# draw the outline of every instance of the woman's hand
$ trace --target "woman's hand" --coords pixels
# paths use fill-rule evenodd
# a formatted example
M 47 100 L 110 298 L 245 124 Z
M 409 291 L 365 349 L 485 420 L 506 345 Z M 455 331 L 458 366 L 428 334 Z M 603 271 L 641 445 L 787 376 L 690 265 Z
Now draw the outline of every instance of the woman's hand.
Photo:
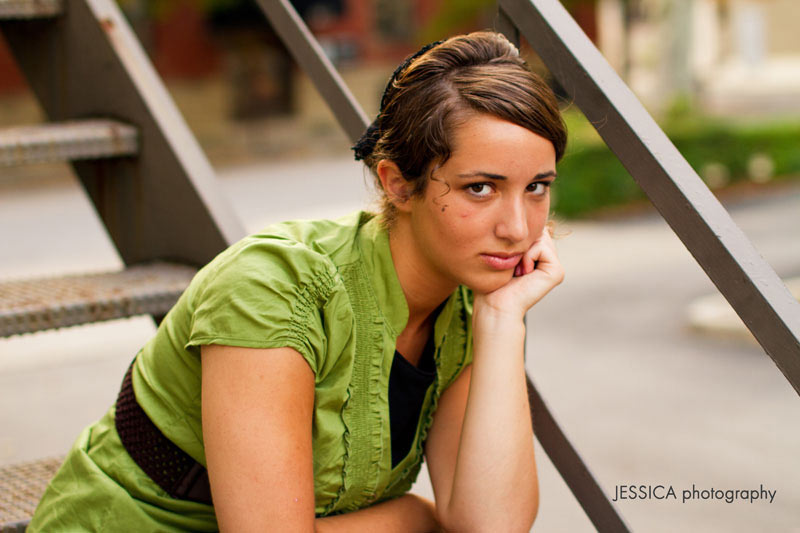
M 528 310 L 564 279 L 564 271 L 558 259 L 553 241 L 549 229 L 545 228 L 542 234 L 523 256 L 515 271 L 514 277 L 505 285 L 491 293 L 483 294 L 475 294 L 474 309 L 475 315 L 482 314 L 488 311 L 504 316 L 509 316 L 521 319 Z
M 473 362 L 441 397 L 426 446 L 429 470 L 436 497 L 437 518 L 445 531 L 528 531 L 536 518 L 539 505 L 539 493 L 530 410 L 526 387 L 524 354 L 525 330 L 522 319 L 526 311 L 563 280 L 564 274 L 549 231 L 545 230 L 522 257 L 520 271 L 505 285 L 490 293 L 476 293 L 473 308 Z

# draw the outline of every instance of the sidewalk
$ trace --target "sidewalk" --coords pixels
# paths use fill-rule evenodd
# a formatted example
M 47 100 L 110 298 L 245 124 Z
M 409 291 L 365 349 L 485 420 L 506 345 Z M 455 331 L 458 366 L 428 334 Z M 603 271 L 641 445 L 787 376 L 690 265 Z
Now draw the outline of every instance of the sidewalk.
M 617 485 L 672 485 L 678 500 L 620 500 L 618 507 L 634 531 L 797 532 L 800 470 L 800 399 L 768 356 L 755 344 L 738 339 L 702 336 L 690 331 L 687 310 L 697 298 L 716 293 L 714 287 L 664 222 L 655 214 L 612 220 L 563 224 L 572 233 L 557 243 L 567 274 L 566 281 L 529 314 L 528 367 L 546 402 L 607 493 L 613 497 Z M 0 340 L 0 465 L 64 453 L 83 426 L 100 416 L 111 405 L 129 360 L 154 331 L 150 318 L 138 318 Z M 0 191 L 0 277 L 14 277 L 117 268 L 121 263 L 76 183 L 61 180 L 47 188 L 7 188 Z M 361 207 L 370 199 L 363 184 L 372 179 L 347 158 L 243 167 L 223 172 L 223 186 L 250 231 L 280 219 L 336 216 Z M 800 277 L 800 186 L 732 206 L 732 216 L 783 278 Z M 582 511 L 539 448 L 541 504 L 535 531 L 594 531 Z M 681 489 L 701 488 L 777 490 L 774 502 L 681 501 Z M 431 494 L 423 472 L 416 491 Z

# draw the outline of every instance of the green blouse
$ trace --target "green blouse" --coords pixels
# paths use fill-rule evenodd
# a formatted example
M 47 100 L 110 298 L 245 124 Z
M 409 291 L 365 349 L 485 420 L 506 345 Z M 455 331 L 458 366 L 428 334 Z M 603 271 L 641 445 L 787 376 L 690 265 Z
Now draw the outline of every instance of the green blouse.
M 422 446 L 441 394 L 472 359 L 470 290 L 460 286 L 445 304 L 434 325 L 436 378 L 426 395 L 411 452 L 392 469 L 388 386 L 397 337 L 407 324 L 408 308 L 392 262 L 387 233 L 375 216 L 362 211 L 335 221 L 300 221 L 274 225 L 231 246 L 200 271 L 160 326 L 156 335 L 138 354 L 133 369 L 133 383 L 138 402 L 162 432 L 194 459 L 205 466 L 200 407 L 201 383 L 200 345 L 214 344 L 256 348 L 294 347 L 315 372 L 315 400 L 312 432 L 316 515 L 352 511 L 407 492 L 417 477 L 422 459 Z M 135 466 L 120 444 L 113 426 L 113 407 L 104 419 L 84 431 L 43 498 L 31 527 L 50 531 L 49 525 L 72 524 L 64 517 L 67 509 L 98 515 L 92 523 L 108 529 L 109 524 L 132 524 L 122 520 L 126 512 L 155 521 L 160 528 L 210 531 L 217 527 L 211 506 L 170 498 Z M 129 502 L 109 502 L 117 511 L 98 511 L 96 506 L 121 488 Z M 89 482 L 83 473 L 78 497 L 65 496 L 64 489 L 75 490 L 79 469 L 98 473 Z

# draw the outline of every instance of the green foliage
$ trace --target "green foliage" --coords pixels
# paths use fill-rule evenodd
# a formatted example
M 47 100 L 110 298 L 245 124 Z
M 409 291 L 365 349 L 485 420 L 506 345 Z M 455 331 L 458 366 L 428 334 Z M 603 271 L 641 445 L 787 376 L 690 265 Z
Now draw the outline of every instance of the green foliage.
M 156 20 L 163 20 L 169 16 L 173 10 L 179 7 L 180 3 L 174 0 L 117 0 L 121 8 L 127 12 L 135 11 L 139 11 Z M 210 13 L 238 8 L 248 0 L 189 0 L 197 5 L 203 12 Z
M 460 30 L 477 20 L 484 18 L 494 11 L 496 4 L 496 0 L 461 0 L 454 2 L 443 2 L 430 21 L 420 30 L 418 41 L 423 42 L 433 42 Z
M 713 187 L 727 185 L 712 181 L 712 168 L 722 169 L 724 176 L 732 183 L 753 179 L 753 163 L 756 158 L 766 161 L 775 180 L 800 179 L 800 151 L 797 147 L 800 136 L 800 126 L 797 122 L 742 124 L 689 114 L 680 119 L 673 118 L 665 128 L 667 135 L 694 169 Z M 646 199 L 644 194 L 616 157 L 591 129 L 587 121 L 574 110 L 565 114 L 571 138 L 566 153 L 558 167 L 559 177 L 553 191 L 555 212 L 564 217 L 580 217 L 602 208 L 627 204 Z
M 478 24 L 482 24 L 486 20 L 491 20 L 497 10 L 497 0 L 449 0 L 441 3 L 433 18 L 420 30 L 418 40 L 423 43 L 436 41 L 457 32 L 464 31 L 469 27 Z M 569 10 L 583 4 L 595 4 L 597 0 L 561 0 L 562 4 Z

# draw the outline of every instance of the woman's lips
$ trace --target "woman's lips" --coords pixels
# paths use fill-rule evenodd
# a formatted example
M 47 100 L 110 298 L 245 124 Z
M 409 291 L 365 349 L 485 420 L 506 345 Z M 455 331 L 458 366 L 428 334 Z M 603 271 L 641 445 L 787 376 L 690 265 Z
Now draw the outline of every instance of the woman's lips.
M 519 262 L 523 254 L 506 255 L 480 254 L 481 259 L 489 266 L 497 270 L 506 270 L 513 269 Z

